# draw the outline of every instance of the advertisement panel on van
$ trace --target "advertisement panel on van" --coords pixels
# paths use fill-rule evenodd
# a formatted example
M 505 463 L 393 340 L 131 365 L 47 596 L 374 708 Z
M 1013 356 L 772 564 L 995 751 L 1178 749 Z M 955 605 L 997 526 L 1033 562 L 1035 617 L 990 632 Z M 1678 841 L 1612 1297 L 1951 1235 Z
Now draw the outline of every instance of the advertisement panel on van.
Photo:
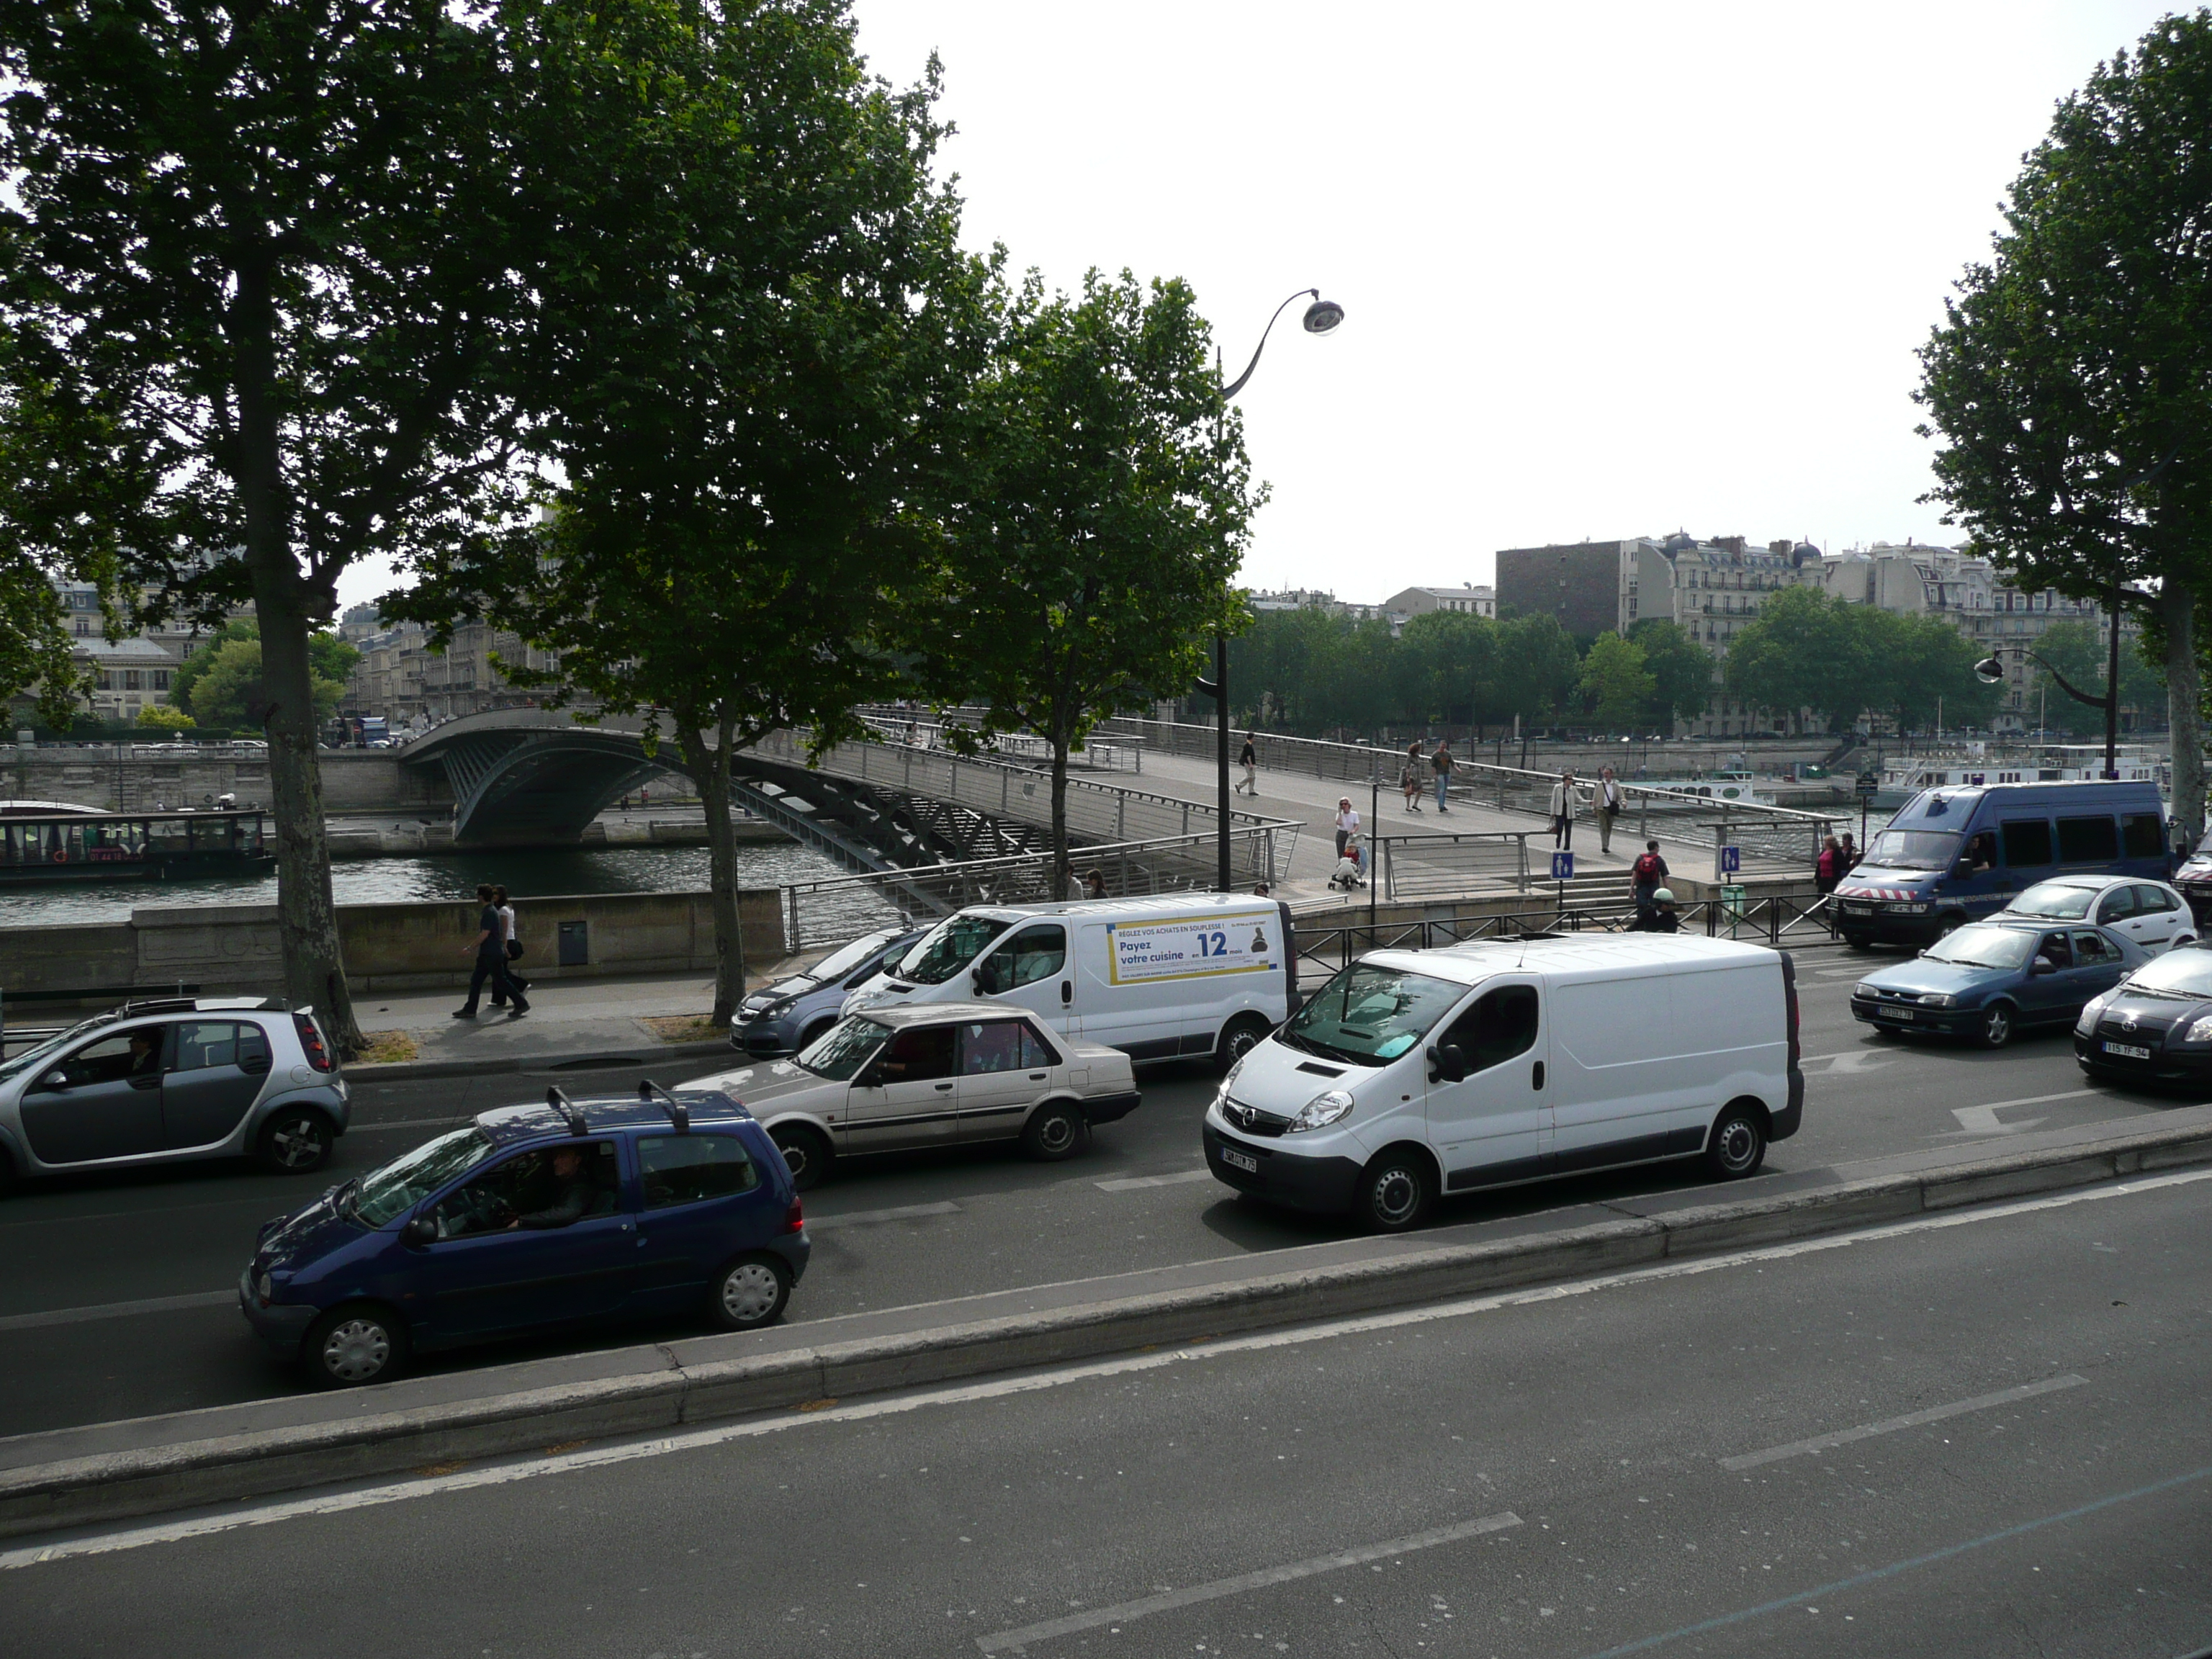
M 1109 982 L 1115 986 L 1281 971 L 1281 957 L 1268 938 L 1268 923 L 1279 918 L 1273 907 L 1192 918 L 1107 924 Z

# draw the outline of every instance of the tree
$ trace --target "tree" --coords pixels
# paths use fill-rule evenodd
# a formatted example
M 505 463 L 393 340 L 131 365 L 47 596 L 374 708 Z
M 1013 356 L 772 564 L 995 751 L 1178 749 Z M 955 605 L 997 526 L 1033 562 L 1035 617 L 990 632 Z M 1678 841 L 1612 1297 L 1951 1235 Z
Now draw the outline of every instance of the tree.
M 234 638 L 197 653 L 187 662 L 199 665 L 183 700 L 195 719 L 212 730 L 249 733 L 264 727 L 272 697 L 264 673 L 263 645 L 256 636 Z M 343 682 L 311 671 L 308 684 L 317 725 L 336 711 L 343 692 Z M 325 635 L 322 638 L 350 653 L 353 648 Z M 325 647 L 325 660 L 332 659 Z
M 1868 696 L 1869 706 L 1887 706 L 1902 732 L 1939 725 L 1950 729 L 1988 724 L 2002 698 L 2002 686 L 1983 683 L 1972 671 L 1981 651 L 1966 635 L 1940 618 L 1859 607 L 1851 614 L 1867 635 L 1868 685 L 1886 695 L 1886 703 Z
M 1715 666 L 1714 658 L 1674 622 L 1656 617 L 1642 620 L 1632 626 L 1627 637 L 1644 653 L 1644 666 L 1656 682 L 1649 708 L 1654 724 L 1670 733 L 1674 721 L 1694 720 L 1710 708 Z
M 0 3 L 0 60 L 9 88 L 0 155 L 13 187 L 0 227 L 0 319 L 10 347 L 0 410 L 13 459 L 33 461 L 8 497 L 11 538 L 57 562 L 88 551 L 115 561 L 120 592 L 155 592 L 149 611 L 210 618 L 250 595 L 261 628 L 286 991 L 323 1011 L 344 1049 L 360 1042 L 339 956 L 318 771 L 308 635 L 333 612 L 338 574 L 363 556 L 411 560 L 499 516 L 513 501 L 511 448 L 528 415 L 499 384 L 504 349 L 537 284 L 518 277 L 535 220 L 517 212 L 524 177 L 506 129 L 530 74 L 530 52 L 507 52 L 510 27 L 527 33 L 528 6 L 489 14 L 428 0 L 319 0 L 246 7 L 211 0 L 121 6 L 106 0 L 6 0 Z
M 2094 696 L 2105 696 L 2110 660 L 2101 627 L 2085 622 L 2055 623 L 2033 641 L 2023 683 L 2022 714 L 2031 721 L 2039 720 L 2051 730 L 2075 736 L 2102 734 L 2106 721 L 2103 708 L 2079 702 L 2057 683 L 2059 678 Z M 2146 665 L 2134 652 L 2122 652 L 2121 707 L 2140 710 L 2149 688 Z
M 420 585 L 380 601 L 386 615 L 423 620 L 443 639 L 461 619 L 483 617 L 555 657 L 552 667 L 502 663 L 507 678 L 601 714 L 643 713 L 649 746 L 670 736 L 700 791 L 708 824 L 717 961 L 714 1019 L 727 1023 L 744 992 L 730 792 L 732 756 L 779 727 L 807 727 L 817 749 L 859 731 L 854 705 L 892 684 L 890 623 L 920 604 L 943 567 L 937 525 L 921 505 L 941 496 L 957 422 L 986 349 L 988 266 L 959 252 L 957 199 L 933 179 L 935 82 L 898 94 L 866 79 L 844 6 L 831 0 L 548 12 L 538 139 L 584 152 L 551 170 L 570 187 L 545 202 L 558 258 L 520 373 L 531 404 L 549 412 L 532 444 L 564 479 L 546 525 L 464 544 L 425 562 Z
M 1869 702 L 1872 660 L 1863 617 L 1881 615 L 1808 587 L 1794 586 L 1772 593 L 1731 642 L 1723 669 L 1727 690 L 1747 703 L 1790 720 L 1808 708 L 1822 718 L 1825 730 L 1853 719 Z
M 2096 69 L 2084 88 L 2065 100 L 2013 188 L 1990 262 L 1970 265 L 1922 354 L 1923 434 L 1942 437 L 1931 495 L 2025 586 L 2153 610 L 2168 696 L 2173 758 L 2173 809 L 2193 841 L 2203 830 L 2204 784 L 2196 597 L 2212 579 L 2212 320 L 2206 212 L 2212 188 L 2212 10 L 2162 19 L 2137 46 Z
M 137 720 L 138 726 L 149 729 L 179 733 L 196 728 L 197 722 L 191 715 L 175 705 L 160 705 L 148 704 L 140 709 Z
M 1238 418 L 1224 406 L 1206 324 L 1182 281 L 1109 280 L 1091 270 L 1079 296 L 1048 293 L 1034 272 L 1007 304 L 995 360 L 977 390 L 970 454 L 975 471 L 949 514 L 954 584 L 944 605 L 920 613 L 913 643 L 935 697 L 981 704 L 976 736 L 1028 729 L 1048 744 L 1054 891 L 1068 881 L 1066 796 L 1068 757 L 1100 718 L 1187 690 L 1214 630 L 1238 626 L 1247 613 L 1229 589 L 1260 495 L 1251 488 Z
M 1502 721 L 1516 716 L 1528 722 L 1547 720 L 1568 702 L 1580 671 L 1580 661 L 1571 638 L 1554 617 L 1543 613 L 1513 618 L 1498 624 L 1497 669 L 1478 718 Z
M 1499 626 L 1492 619 L 1470 613 L 1439 611 L 1411 617 L 1395 642 L 1389 641 L 1384 629 L 1384 660 L 1370 670 L 1377 681 L 1392 687 L 1393 714 L 1419 727 L 1433 721 L 1478 723 L 1480 708 L 1493 698 L 1499 650 Z
M 1647 667 L 1643 647 L 1612 631 L 1597 635 L 1583 662 L 1577 690 L 1589 713 L 1600 726 L 1610 731 L 1634 724 L 1646 709 L 1656 693 L 1658 681 Z

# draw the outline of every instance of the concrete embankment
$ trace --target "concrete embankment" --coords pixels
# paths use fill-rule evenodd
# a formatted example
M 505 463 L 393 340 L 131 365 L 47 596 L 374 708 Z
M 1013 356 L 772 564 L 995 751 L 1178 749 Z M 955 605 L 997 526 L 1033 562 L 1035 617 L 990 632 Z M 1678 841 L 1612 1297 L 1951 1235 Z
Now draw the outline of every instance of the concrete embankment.
M 659 1433 L 764 1411 L 1336 1319 L 1702 1259 L 1798 1240 L 1966 1213 L 1969 1206 L 2182 1170 L 2212 1163 L 2212 1107 L 2176 1110 L 2151 1130 L 2116 1133 L 2106 1124 L 2045 1136 L 2035 1148 L 1991 1158 L 1973 1149 L 1912 1156 L 1905 1169 L 1863 1175 L 1848 1167 L 1394 1238 L 1360 1239 L 781 1327 L 415 1379 L 346 1395 L 305 1396 L 71 1429 L 0 1441 L 0 1535 L 20 1536 L 348 1481 L 398 1479 L 428 1465 L 514 1456 L 590 1440 Z

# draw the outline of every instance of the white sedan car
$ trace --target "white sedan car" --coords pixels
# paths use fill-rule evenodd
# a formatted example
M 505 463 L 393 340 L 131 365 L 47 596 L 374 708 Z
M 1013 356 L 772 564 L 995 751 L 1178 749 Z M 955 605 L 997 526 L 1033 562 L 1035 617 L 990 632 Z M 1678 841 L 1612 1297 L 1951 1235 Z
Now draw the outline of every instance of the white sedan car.
M 1115 1049 L 1079 1042 L 1050 1031 L 1033 1016 L 1003 1004 L 947 1002 L 900 1008 L 871 1008 L 848 1017 L 795 1056 L 692 1079 L 685 1087 L 719 1090 L 741 1102 L 769 1132 L 801 1191 L 817 1185 L 838 1156 L 1018 1139 L 1030 1155 L 1047 1161 L 1066 1158 L 1080 1151 L 1091 1127 L 1124 1117 L 1140 1103 L 1128 1055 Z
M 2187 902 L 2177 890 L 2166 883 L 2133 877 L 2083 875 L 2056 878 L 2033 884 L 2014 897 L 2000 915 L 2045 920 L 2078 921 L 2106 927 L 2125 937 L 2151 956 L 2196 940 L 2198 931 Z

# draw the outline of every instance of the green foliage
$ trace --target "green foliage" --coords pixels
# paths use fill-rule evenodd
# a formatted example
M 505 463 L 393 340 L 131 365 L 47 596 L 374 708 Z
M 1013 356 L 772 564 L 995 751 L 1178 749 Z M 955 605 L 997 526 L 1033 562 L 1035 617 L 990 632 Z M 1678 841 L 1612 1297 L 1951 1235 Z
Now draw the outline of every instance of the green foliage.
M 1610 632 L 1598 635 L 1583 659 L 1577 690 L 1585 711 L 1601 726 L 1612 731 L 1635 725 L 1648 709 L 1657 690 L 1656 678 L 1647 669 L 1644 652 L 1638 644 Z
M 2085 621 L 2055 623 L 2030 646 L 2033 652 L 2067 682 L 2084 691 L 2101 697 L 2106 690 L 2109 660 L 2100 627 Z M 2073 735 L 2101 737 L 2106 726 L 2104 709 L 2080 702 L 2066 692 L 2043 667 L 2031 659 L 2023 684 L 2022 716 L 2034 725 L 2039 706 L 2049 730 Z M 2141 711 L 2148 701 L 2164 702 L 2164 690 L 2140 658 L 2124 647 L 2121 665 L 2121 702 L 2123 708 Z
M 191 690 L 207 671 L 220 647 L 234 641 L 259 641 L 258 626 L 250 618 L 230 622 L 196 641 L 192 653 L 185 657 L 172 676 L 170 692 L 172 704 L 190 708 Z
M 1979 650 L 1966 635 L 1936 617 L 1881 611 L 1804 587 L 1792 587 L 1772 594 L 1732 643 L 1724 668 L 1730 693 L 1778 718 L 1794 720 L 1806 708 L 1830 732 L 1869 711 L 1892 716 L 1907 731 L 1933 725 L 1939 715 L 1947 727 L 1987 724 L 2002 697 L 2002 688 L 1983 684 L 1972 672 Z
M 199 724 L 213 729 L 228 728 L 246 735 L 261 736 L 275 696 L 264 682 L 262 642 L 256 637 L 233 638 L 196 653 L 191 661 L 203 664 L 191 685 L 185 704 Z M 335 712 L 344 691 L 343 683 L 313 672 L 309 677 L 314 717 L 319 723 Z
M 175 732 L 194 729 L 198 724 L 195 719 L 183 709 L 173 706 L 149 704 L 142 707 L 137 719 L 137 726 L 149 729 Z
M 1632 625 L 1628 638 L 1643 650 L 1645 667 L 1656 682 L 1650 710 L 1651 724 L 1662 732 L 1671 732 L 1673 720 L 1692 720 L 1704 714 L 1711 705 L 1715 661 L 1699 643 L 1691 639 L 1677 623 L 1661 618 L 1649 618 Z

